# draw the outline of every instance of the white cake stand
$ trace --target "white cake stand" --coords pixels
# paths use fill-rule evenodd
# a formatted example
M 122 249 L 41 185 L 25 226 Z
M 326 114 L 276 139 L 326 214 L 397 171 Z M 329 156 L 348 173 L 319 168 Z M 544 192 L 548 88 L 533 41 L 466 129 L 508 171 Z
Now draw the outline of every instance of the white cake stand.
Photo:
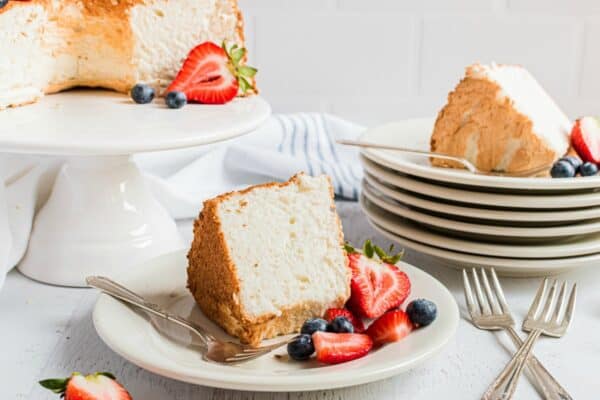
M 72 91 L 44 97 L 38 104 L 0 111 L 0 150 L 6 152 L 68 156 L 58 176 L 49 199 L 36 216 L 27 253 L 18 268 L 24 274 L 36 280 L 52 284 L 71 286 L 85 286 L 84 277 L 93 274 L 109 275 L 161 254 L 179 249 L 184 246 L 172 218 L 150 193 L 139 170 L 129 159 L 133 153 L 183 148 L 218 142 L 250 132 L 266 121 L 270 114 L 270 106 L 259 96 L 236 100 L 226 105 L 214 106 L 191 104 L 179 110 L 169 110 L 160 99 L 149 105 L 136 105 L 125 95 L 104 91 Z

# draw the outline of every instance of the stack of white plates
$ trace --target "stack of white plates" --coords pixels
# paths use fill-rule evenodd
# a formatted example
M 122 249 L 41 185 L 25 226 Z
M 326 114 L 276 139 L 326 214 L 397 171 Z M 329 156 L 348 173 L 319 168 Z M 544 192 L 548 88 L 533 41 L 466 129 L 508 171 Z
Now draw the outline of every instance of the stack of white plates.
M 600 264 L 600 176 L 563 179 L 541 178 L 520 178 L 478 175 L 462 170 L 431 167 L 427 158 L 407 155 L 385 150 L 365 149 L 361 157 L 365 172 L 361 202 L 364 211 L 375 228 L 401 245 L 441 259 L 451 267 L 492 266 L 505 275 L 530 276 L 561 272 L 573 268 Z M 429 151 L 429 140 L 434 121 L 430 118 L 394 123 L 367 131 L 361 140 Z

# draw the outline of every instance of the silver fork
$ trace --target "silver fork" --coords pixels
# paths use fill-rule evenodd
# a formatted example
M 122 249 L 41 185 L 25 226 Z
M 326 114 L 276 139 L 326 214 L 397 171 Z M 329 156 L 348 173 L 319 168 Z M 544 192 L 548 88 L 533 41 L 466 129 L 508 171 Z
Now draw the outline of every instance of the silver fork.
M 528 177 L 537 175 L 545 171 L 548 171 L 552 166 L 552 164 L 546 164 L 524 170 L 511 172 L 491 171 L 485 171 L 478 169 L 475 165 L 465 158 L 442 153 L 407 148 L 396 146 L 353 140 L 339 139 L 335 142 L 342 145 L 354 146 L 356 147 L 381 149 L 395 151 L 420 156 L 449 160 L 457 162 L 461 164 L 470 172 L 474 174 L 496 176 L 523 177 Z
M 523 342 L 513 328 L 514 321 L 495 271 L 493 268 L 489 270 L 491 275 L 492 285 L 490 285 L 486 270 L 482 268 L 478 272 L 483 282 L 483 290 L 476 270 L 472 269 L 472 286 L 467 271 L 463 268 L 463 280 L 466 304 L 473 324 L 480 329 L 487 330 L 505 330 L 517 348 L 521 346 Z M 539 389 L 546 400 L 573 400 L 567 392 L 545 368 L 533 354 L 527 361 L 527 366 Z M 475 286 L 475 294 L 471 287 Z
M 575 306 L 577 288 L 574 284 L 569 295 L 568 303 L 566 303 L 567 282 L 563 282 L 557 298 L 558 281 L 556 279 L 546 296 L 548 280 L 544 279 L 529 310 L 523 325 L 523 330 L 529 332 L 528 337 L 504 369 L 484 394 L 483 400 L 507 400 L 512 398 L 524 366 L 537 340 L 541 334 L 558 338 L 565 334 L 570 324 Z
M 168 321 L 187 329 L 196 335 L 202 341 L 202 353 L 204 358 L 216 362 L 230 364 L 248 361 L 259 357 L 285 345 L 290 342 L 293 338 L 287 339 L 277 343 L 258 347 L 254 347 L 229 341 L 223 341 L 216 338 L 199 325 L 183 317 L 171 314 L 166 311 L 159 306 L 146 300 L 141 296 L 137 294 L 118 283 L 108 278 L 99 276 L 90 276 L 85 279 L 88 285 L 98 289 L 110 296 L 158 316 Z

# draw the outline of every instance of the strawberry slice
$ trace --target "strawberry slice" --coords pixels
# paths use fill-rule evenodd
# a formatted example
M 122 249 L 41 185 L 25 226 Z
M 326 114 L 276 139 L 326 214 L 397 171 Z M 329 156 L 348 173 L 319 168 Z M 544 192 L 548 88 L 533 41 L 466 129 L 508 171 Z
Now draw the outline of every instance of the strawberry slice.
M 325 311 L 324 319 L 329 322 L 330 322 L 337 317 L 343 317 L 347 318 L 354 327 L 354 333 L 364 333 L 365 329 L 362 319 L 355 317 L 349 310 L 340 308 L 330 308 Z
M 329 364 L 336 364 L 356 359 L 364 356 L 373 348 L 373 340 L 367 334 L 349 333 L 335 333 L 316 331 L 312 336 L 316 353 L 316 357 L 318 361 Z
M 241 63 L 245 56 L 246 50 L 235 45 L 229 49 L 225 43 L 220 47 L 212 42 L 205 42 L 191 50 L 183 64 L 181 69 L 165 92 L 179 91 L 185 93 L 188 101 L 209 104 L 224 104 L 234 99 L 239 93 L 244 94 L 253 90 L 252 80 L 257 70 Z
M 369 258 L 360 253 L 353 253 L 348 255 L 350 267 L 352 271 L 351 288 L 351 296 L 347 306 L 357 315 L 368 318 L 378 318 L 390 309 L 398 307 L 409 296 L 411 285 L 408 276 L 394 265 L 389 264 L 373 258 Z
M 366 332 L 367 335 L 369 335 L 376 345 L 399 341 L 408 335 L 413 329 L 413 325 L 408 316 L 407 313 L 401 310 L 394 310 L 384 314 L 370 325 Z
M 60 395 L 66 400 L 132 400 L 131 396 L 123 386 L 117 382 L 113 374 L 102 372 L 84 376 L 78 373 L 73 373 L 70 377 L 63 379 L 50 379 L 39 381 L 40 385 Z
M 596 164 L 600 164 L 600 125 L 598 119 L 591 117 L 583 117 L 576 120 L 571 132 L 571 143 L 573 147 L 584 162 L 591 162 Z

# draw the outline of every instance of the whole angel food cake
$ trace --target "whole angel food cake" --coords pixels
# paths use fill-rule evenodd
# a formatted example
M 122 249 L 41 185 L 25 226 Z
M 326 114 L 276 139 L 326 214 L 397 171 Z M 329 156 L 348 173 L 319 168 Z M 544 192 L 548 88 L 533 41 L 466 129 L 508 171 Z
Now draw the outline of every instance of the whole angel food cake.
M 333 198 L 333 189 L 327 176 L 314 177 L 298 174 L 285 183 L 272 183 L 251 187 L 242 191 L 228 193 L 206 201 L 194 227 L 194 239 L 188 255 L 188 287 L 204 314 L 241 341 L 256 345 L 263 339 L 299 331 L 306 319 L 321 316 L 330 308 L 343 307 L 350 295 L 351 272 L 343 245 L 343 234 Z
M 220 46 L 224 41 L 242 49 L 244 42 L 242 17 L 235 0 L 33 0 L 28 1 L 4 0 L 0 6 L 0 109 L 34 102 L 46 93 L 53 93 L 76 86 L 101 87 L 127 93 L 135 84 L 142 82 L 160 92 L 173 81 L 190 51 L 203 42 L 213 42 Z M 246 55 L 237 52 L 236 57 Z
M 432 151 L 466 158 L 480 169 L 486 171 L 514 172 L 551 164 L 568 152 L 570 145 L 569 135 L 572 123 L 535 79 L 525 68 L 515 65 L 484 65 L 476 64 L 467 67 L 465 76 L 449 95 L 447 103 L 439 113 L 435 124 L 430 143 Z M 462 168 L 459 163 L 440 159 L 432 158 L 432 164 L 436 166 Z

